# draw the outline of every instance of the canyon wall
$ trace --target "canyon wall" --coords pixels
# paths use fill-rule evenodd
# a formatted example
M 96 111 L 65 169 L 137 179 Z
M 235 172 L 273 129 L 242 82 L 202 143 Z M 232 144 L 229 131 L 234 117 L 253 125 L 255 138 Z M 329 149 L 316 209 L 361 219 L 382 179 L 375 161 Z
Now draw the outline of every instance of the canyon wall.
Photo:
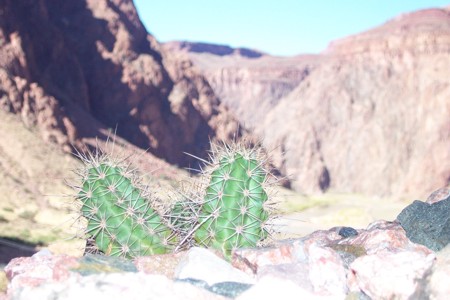
M 67 151 L 83 148 L 84 141 L 95 137 L 106 138 L 107 133 L 113 131 L 130 142 L 171 163 L 184 166 L 191 165 L 193 159 L 182 152 L 202 157 L 206 154 L 210 139 L 229 140 L 244 127 L 259 138 L 270 153 L 277 168 L 295 190 L 306 193 L 333 191 L 381 195 L 425 196 L 435 189 L 448 184 L 450 180 L 450 16 L 448 9 L 430 9 L 403 15 L 369 31 L 335 41 L 321 54 L 290 57 L 275 57 L 253 50 L 213 45 L 175 42 L 162 45 L 143 27 L 131 0 L 85 0 L 67 1 L 45 0 L 0 0 L 0 105 L 4 111 L 18 115 L 26 127 L 35 128 L 44 140 L 57 144 Z
M 192 159 L 182 152 L 203 156 L 209 147 L 209 140 L 214 138 L 229 139 L 238 129 L 237 123 L 220 103 L 204 77 L 193 70 L 190 62 L 181 56 L 166 55 L 156 40 L 146 31 L 139 18 L 131 0 L 79 0 L 73 1 L 37 0 L 0 0 L 0 104 L 4 110 L 21 115 L 23 122 L 29 126 L 37 126 L 44 139 L 55 142 L 70 152 L 71 144 L 81 148 L 83 138 L 98 136 L 101 128 L 115 132 L 132 143 L 172 163 L 187 166 Z
M 295 57 L 273 57 L 265 55 L 259 58 L 249 58 L 234 54 L 226 56 L 193 52 L 189 54 L 194 63 L 205 75 L 216 93 L 237 116 L 240 122 L 248 127 L 260 137 L 267 149 L 271 150 L 276 166 L 289 178 L 294 189 L 306 193 L 325 191 L 353 192 L 385 196 L 395 195 L 412 196 L 423 196 L 438 188 L 450 183 L 450 12 L 446 9 L 429 9 L 400 16 L 372 30 L 333 42 L 324 52 L 318 55 L 302 55 Z

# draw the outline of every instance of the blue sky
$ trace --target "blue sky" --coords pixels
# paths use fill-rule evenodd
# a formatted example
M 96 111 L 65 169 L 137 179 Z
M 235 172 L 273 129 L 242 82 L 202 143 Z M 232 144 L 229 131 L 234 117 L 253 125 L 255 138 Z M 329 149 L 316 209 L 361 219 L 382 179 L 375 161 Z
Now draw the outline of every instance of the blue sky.
M 450 0 L 445 1 L 435 0 L 330 0 L 326 1 L 302 0 L 161 0 L 157 1 L 145 0 L 134 0 L 141 19 L 149 32 L 162 42 L 173 40 L 182 40 L 206 42 L 229 45 L 235 47 L 244 47 L 261 50 L 270 54 L 283 56 L 310 53 L 318 53 L 325 49 L 330 41 L 363 31 L 382 24 L 388 20 L 400 14 L 426 8 L 450 5 Z

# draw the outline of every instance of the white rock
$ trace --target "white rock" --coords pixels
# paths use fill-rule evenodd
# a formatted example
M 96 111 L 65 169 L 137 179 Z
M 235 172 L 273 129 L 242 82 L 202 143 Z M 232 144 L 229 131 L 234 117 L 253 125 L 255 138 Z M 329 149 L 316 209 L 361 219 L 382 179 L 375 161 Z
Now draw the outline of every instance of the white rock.
M 53 254 L 48 248 L 44 248 L 32 255 L 32 257 L 46 257 L 44 256 L 48 257 L 53 255 Z
M 17 290 L 15 294 L 10 296 L 15 300 L 56 299 L 72 300 L 87 299 L 106 299 L 110 300 L 139 299 L 188 299 L 197 300 L 202 299 L 206 300 L 211 299 L 226 299 L 222 297 L 209 292 L 203 289 L 195 287 L 187 283 L 174 282 L 166 277 L 159 275 L 149 275 L 141 273 L 129 273 L 123 273 L 97 274 L 84 277 L 73 277 L 69 280 L 64 282 L 41 285 L 37 287 Z
M 374 299 L 409 299 L 420 287 L 420 281 L 430 270 L 435 259 L 434 252 L 427 255 L 422 252 L 405 251 L 395 252 L 380 251 L 375 254 L 363 256 L 358 258 L 350 265 L 350 269 L 352 270 L 359 288 L 364 291 L 367 295 Z
M 217 256 L 207 249 L 195 247 L 189 250 L 184 259 L 179 264 L 175 270 L 175 278 L 182 279 L 191 278 L 206 281 L 208 285 L 212 285 L 216 283 L 228 281 L 244 283 L 255 283 L 254 279 L 242 271 L 235 268 L 230 264 Z
M 437 259 L 435 264 L 433 268 L 433 271 L 429 279 L 428 288 L 427 286 L 429 296 L 431 300 L 446 300 L 450 298 L 450 245 L 447 245 L 446 247 L 437 253 Z
M 297 285 L 289 280 L 284 280 L 269 275 L 264 277 L 255 285 L 237 297 L 236 300 L 272 299 L 295 300 L 301 299 L 316 300 L 332 300 L 345 299 L 345 294 L 330 296 L 323 296 L 315 294 Z

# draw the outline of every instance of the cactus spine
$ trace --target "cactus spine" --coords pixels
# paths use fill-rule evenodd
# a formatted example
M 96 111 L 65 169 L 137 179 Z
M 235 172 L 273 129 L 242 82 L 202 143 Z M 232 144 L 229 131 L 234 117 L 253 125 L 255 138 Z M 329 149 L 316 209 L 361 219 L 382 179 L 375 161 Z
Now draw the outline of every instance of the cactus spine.
M 94 248 L 107 255 L 131 258 L 139 256 L 168 253 L 196 245 L 220 249 L 228 259 L 233 249 L 254 247 L 268 237 L 269 233 L 267 226 L 270 217 L 267 191 L 269 172 L 265 169 L 266 159 L 260 147 L 249 149 L 241 145 L 219 147 L 213 143 L 213 159 L 203 177 L 205 181 L 200 193 L 196 193 L 194 186 L 184 191 L 177 191 L 180 198 L 170 209 L 160 216 L 154 206 L 155 202 L 137 182 L 136 177 L 127 167 L 112 161 L 100 152 L 86 156 L 79 154 L 85 165 L 81 173 L 81 184 L 77 189 L 77 198 L 80 202 L 81 218 L 88 220 L 83 235 Z
M 88 222 L 85 234 L 95 242 L 96 248 L 107 255 L 131 258 L 138 256 L 167 253 L 172 250 L 172 245 L 176 242 L 176 238 L 171 230 L 152 207 L 144 192 L 137 187 L 130 172 L 125 168 L 112 163 L 104 157 L 99 158 L 84 159 L 86 166 L 83 176 L 82 185 L 79 189 L 77 197 L 82 202 L 81 214 Z
M 227 257 L 233 249 L 247 247 L 254 247 L 269 235 L 265 225 L 269 217 L 265 204 L 268 196 L 264 187 L 268 173 L 264 168 L 264 160 L 260 158 L 260 153 L 256 149 L 250 150 L 237 146 L 233 148 L 227 147 L 221 151 L 215 162 L 209 177 L 209 183 L 207 187 L 200 213 L 199 222 L 194 237 L 197 243 L 204 246 L 221 249 Z

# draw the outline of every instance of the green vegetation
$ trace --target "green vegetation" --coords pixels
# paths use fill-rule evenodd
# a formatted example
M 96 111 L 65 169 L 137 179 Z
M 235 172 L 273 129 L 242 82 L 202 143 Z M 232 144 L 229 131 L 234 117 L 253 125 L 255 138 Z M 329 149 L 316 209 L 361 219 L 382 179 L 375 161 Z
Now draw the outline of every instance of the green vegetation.
M 86 235 L 94 240 L 98 250 L 108 255 L 115 256 L 123 256 L 128 258 L 147 255 L 168 253 L 176 240 L 176 236 L 151 206 L 151 202 L 145 196 L 141 190 L 132 183 L 133 175 L 123 168 L 106 161 L 94 161 L 87 162 L 88 167 L 86 176 L 83 180 L 81 189 L 78 194 L 78 198 L 82 201 L 81 215 L 88 220 Z
M 195 239 L 199 245 L 220 249 L 228 256 L 234 248 L 255 247 L 258 242 L 266 238 L 268 234 L 265 224 L 269 217 L 269 213 L 264 205 L 268 198 L 264 185 L 266 181 L 267 173 L 264 169 L 262 163 L 257 157 L 254 152 L 243 149 L 239 149 L 232 151 L 224 151 L 219 158 L 209 177 L 210 177 L 199 218 L 199 226 L 195 233 Z
M 207 166 L 203 176 L 205 184 L 199 193 L 178 193 L 183 198 L 174 204 L 169 211 L 161 215 L 156 208 L 161 202 L 156 196 L 151 196 L 139 183 L 139 178 L 127 167 L 114 162 L 112 158 L 99 154 L 82 157 L 86 165 L 81 172 L 81 184 L 77 189 L 77 199 L 81 201 L 80 215 L 88 221 L 83 237 L 97 250 L 107 255 L 131 258 L 138 256 L 167 253 L 193 244 L 222 250 L 227 257 L 233 249 L 245 247 L 254 247 L 268 236 L 267 223 L 270 215 L 266 203 L 269 198 L 266 189 L 269 174 L 265 168 L 266 161 L 259 148 L 248 149 L 242 146 L 235 145 L 217 149 L 213 154 L 213 161 Z

